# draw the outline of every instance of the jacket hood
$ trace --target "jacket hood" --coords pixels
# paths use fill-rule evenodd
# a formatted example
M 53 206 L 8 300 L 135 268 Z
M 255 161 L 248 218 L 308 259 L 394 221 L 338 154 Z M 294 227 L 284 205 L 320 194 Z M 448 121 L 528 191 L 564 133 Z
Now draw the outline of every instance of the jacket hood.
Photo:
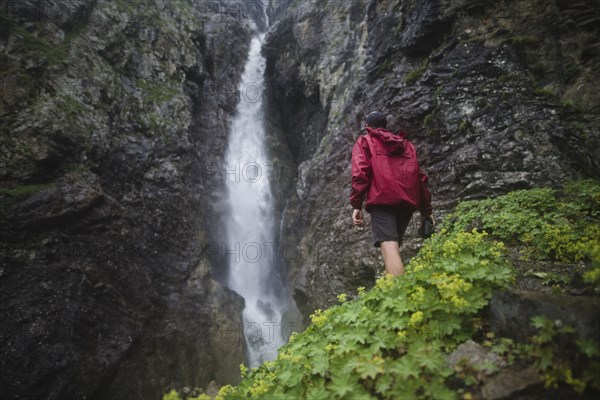
M 366 127 L 366 129 L 368 134 L 372 137 L 379 139 L 379 140 L 390 154 L 403 154 L 405 147 L 405 136 L 404 131 L 397 135 L 385 129 L 381 128 L 374 129 Z

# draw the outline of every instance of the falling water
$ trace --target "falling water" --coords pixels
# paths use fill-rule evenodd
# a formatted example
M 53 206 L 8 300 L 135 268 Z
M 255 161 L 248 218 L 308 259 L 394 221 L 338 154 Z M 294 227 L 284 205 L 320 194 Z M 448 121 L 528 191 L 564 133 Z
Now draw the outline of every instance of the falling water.
M 260 34 L 252 38 L 248 60 L 242 78 L 240 97 L 235 117 L 232 123 L 226 155 L 228 200 L 230 213 L 227 222 L 227 232 L 229 251 L 229 287 L 244 297 L 246 306 L 243 312 L 244 330 L 248 351 L 248 363 L 252 368 L 276 357 L 278 348 L 285 343 L 281 328 L 282 313 L 284 305 L 277 297 L 272 287 L 275 273 L 275 236 L 274 205 L 268 174 L 268 163 L 265 139 L 263 100 L 263 86 L 266 61 L 260 52 L 264 34 Z

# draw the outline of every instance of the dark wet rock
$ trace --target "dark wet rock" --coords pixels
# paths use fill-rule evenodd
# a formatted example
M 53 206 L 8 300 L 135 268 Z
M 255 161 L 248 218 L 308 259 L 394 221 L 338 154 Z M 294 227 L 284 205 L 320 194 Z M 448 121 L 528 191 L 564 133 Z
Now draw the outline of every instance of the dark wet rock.
M 600 68 L 600 53 L 596 52 L 598 30 L 582 23 L 597 16 L 597 4 L 587 0 L 576 6 L 567 2 L 522 1 L 508 6 L 492 1 L 330 1 L 326 3 L 308 0 L 297 2 L 272 2 L 272 11 L 279 19 L 266 44 L 269 115 L 272 119 L 271 136 L 281 139 L 288 149 L 274 149 L 280 160 L 298 171 L 293 180 L 282 180 L 277 188 L 283 217 L 282 243 L 290 250 L 287 262 L 295 298 L 305 314 L 335 304 L 337 293 L 354 293 L 358 286 L 370 286 L 382 264 L 377 250 L 372 247 L 369 228 L 359 232 L 352 226 L 349 199 L 351 147 L 359 135 L 360 120 L 371 110 L 386 112 L 392 130 L 404 130 L 415 144 L 422 164 L 430 177 L 436 215 L 440 221 L 460 199 L 474 199 L 503 194 L 511 190 L 545 186 L 561 186 L 565 180 L 600 176 L 599 136 L 600 122 L 597 112 L 599 79 L 591 72 Z M 403 255 L 406 260 L 414 255 L 423 241 L 416 235 L 418 215 L 414 217 L 405 238 Z M 579 26 L 573 19 L 575 14 L 582 15 Z
M 524 364 L 519 362 L 510 364 L 503 358 L 473 341 L 469 340 L 460 345 L 451 353 L 447 357 L 447 363 L 458 374 L 470 375 L 478 382 L 476 386 L 470 386 L 476 398 L 491 400 L 517 398 L 545 398 L 548 394 L 544 388 L 541 373 L 533 366 Z
M 514 364 L 510 365 L 502 358 L 472 340 L 468 341 L 458 346 L 447 358 L 448 365 L 456 371 L 464 371 L 468 374 L 473 374 L 480 383 L 478 387 L 479 394 L 477 398 L 493 400 L 508 398 L 524 391 L 538 388 L 542 382 L 539 372 L 533 367 Z
M 210 2 L 218 8 L 206 8 L 207 4 L 158 0 L 126 1 L 55 1 L 1 1 L 0 44 L 1 81 L 0 112 L 0 304 L 0 399 L 159 399 L 168 388 L 181 385 L 204 387 L 212 380 L 220 384 L 236 383 L 245 354 L 241 325 L 242 299 L 216 281 L 226 274 L 223 260 L 210 246 L 223 240 L 218 228 L 223 178 L 206 172 L 207 163 L 223 160 L 229 119 L 237 102 L 237 87 L 250 41 L 251 21 L 230 2 Z
M 514 398 L 518 394 L 529 389 L 536 389 L 540 388 L 542 382 L 539 374 L 533 366 L 519 368 L 511 366 L 502 370 L 484 383 L 481 389 L 481 397 L 484 399 L 493 400 Z M 529 393 L 532 398 L 534 393 Z M 540 393 L 545 393 L 541 389 Z M 524 398 L 528 398 L 527 394 Z
M 579 338 L 585 338 L 595 340 L 600 336 L 600 299 L 596 297 L 576 296 L 528 291 L 506 290 L 494 294 L 489 307 L 489 319 L 492 329 L 499 335 L 521 341 L 529 339 L 538 332 L 531 324 L 531 318 L 535 316 L 543 316 L 553 321 L 558 327 L 568 325 L 575 329 Z
M 506 362 L 496 354 L 486 350 L 482 346 L 471 340 L 468 341 L 460 345 L 448 356 L 447 360 L 449 367 L 455 367 L 460 364 L 464 365 L 483 372 L 487 375 L 489 375 L 496 371 L 491 369 L 494 368 L 498 369 L 506 366 Z

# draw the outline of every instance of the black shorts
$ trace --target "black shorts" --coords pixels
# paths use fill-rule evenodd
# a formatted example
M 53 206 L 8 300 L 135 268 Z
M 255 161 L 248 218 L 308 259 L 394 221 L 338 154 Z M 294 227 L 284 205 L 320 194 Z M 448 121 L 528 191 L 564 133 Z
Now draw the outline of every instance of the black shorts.
M 405 233 L 414 211 L 408 209 L 389 206 L 374 205 L 368 208 L 371 216 L 371 222 L 374 246 L 379 248 L 382 241 L 396 241 L 401 244 Z

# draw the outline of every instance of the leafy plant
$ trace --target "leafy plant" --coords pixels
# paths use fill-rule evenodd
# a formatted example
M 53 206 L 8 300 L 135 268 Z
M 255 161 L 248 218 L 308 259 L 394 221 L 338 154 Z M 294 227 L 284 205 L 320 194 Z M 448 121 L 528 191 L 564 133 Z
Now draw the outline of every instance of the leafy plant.
M 418 255 L 407 266 L 407 273 L 399 277 L 385 276 L 377 280 L 374 289 L 358 288 L 356 298 L 340 293 L 338 305 L 326 310 L 316 310 L 311 317 L 311 324 L 304 332 L 292 334 L 289 343 L 280 349 L 278 358 L 250 371 L 242 367 L 242 382 L 236 387 L 228 385 L 221 388 L 216 399 L 325 399 L 459 398 L 470 398 L 468 390 L 478 383 L 478 374 L 484 370 L 494 372 L 494 366 L 482 365 L 472 371 L 465 368 L 451 369 L 444 356 L 480 330 L 482 326 L 478 313 L 487 305 L 494 289 L 508 286 L 513 280 L 513 270 L 507 261 L 504 243 L 524 245 L 532 256 L 544 259 L 594 260 L 596 267 L 600 257 L 599 234 L 596 222 L 600 215 L 600 184 L 592 180 L 567 184 L 561 192 L 551 189 L 538 189 L 517 191 L 497 198 L 459 203 L 455 213 L 445 219 L 438 234 L 427 240 Z M 522 344 L 488 334 L 484 344 L 511 363 L 521 360 L 532 362 L 544 377 L 549 388 L 563 382 L 581 393 L 588 385 L 599 386 L 596 375 L 600 367 L 597 343 L 586 340 L 578 341 L 578 357 L 587 357 L 585 371 L 573 371 L 572 361 L 558 356 L 558 335 L 568 335 L 571 329 L 539 317 L 532 321 L 539 331 L 530 343 Z M 587 274 L 585 279 L 600 282 L 600 266 Z
M 446 379 L 454 373 L 446 364 L 444 355 L 473 334 L 472 318 L 488 301 L 494 288 L 508 284 L 512 277 L 510 268 L 503 257 L 504 247 L 502 243 L 490 241 L 484 232 L 443 232 L 432 237 L 420 253 L 407 267 L 407 274 L 397 278 L 387 275 L 376 282 L 376 286 L 369 292 L 360 287 L 357 299 L 349 301 L 345 294 L 338 296 L 341 304 L 324 311 L 318 310 L 311 316 L 312 323 L 305 332 L 292 335 L 289 343 L 280 349 L 279 357 L 249 372 L 238 387 L 224 386 L 218 398 L 226 399 L 241 398 L 313 399 L 332 398 L 455 398 L 457 393 L 446 385 Z
M 589 258 L 588 253 L 589 249 L 600 244 L 600 229 L 597 223 L 600 218 L 600 183 L 593 181 L 567 183 L 562 192 L 551 189 L 537 189 L 516 191 L 497 198 L 477 201 L 468 201 L 460 203 L 453 214 L 446 220 L 443 226 L 455 230 L 474 225 L 488 232 L 496 239 L 505 241 L 510 244 L 525 246 L 524 256 L 528 254 L 538 259 L 565 261 L 576 261 Z
M 559 321 L 553 321 L 543 316 L 536 316 L 531 319 L 531 323 L 538 331 L 529 342 L 518 343 L 506 338 L 500 338 L 484 343 L 491 351 L 505 358 L 510 365 L 519 362 L 532 364 L 543 378 L 544 384 L 547 389 L 556 389 L 561 384 L 572 386 L 574 391 L 580 394 L 590 385 L 595 388 L 600 388 L 600 376 L 598 372 L 600 357 L 600 348 L 596 340 L 582 339 L 573 340 L 572 335 L 575 331 L 571 326 L 564 325 Z M 576 347 L 565 351 L 565 344 L 576 344 Z

